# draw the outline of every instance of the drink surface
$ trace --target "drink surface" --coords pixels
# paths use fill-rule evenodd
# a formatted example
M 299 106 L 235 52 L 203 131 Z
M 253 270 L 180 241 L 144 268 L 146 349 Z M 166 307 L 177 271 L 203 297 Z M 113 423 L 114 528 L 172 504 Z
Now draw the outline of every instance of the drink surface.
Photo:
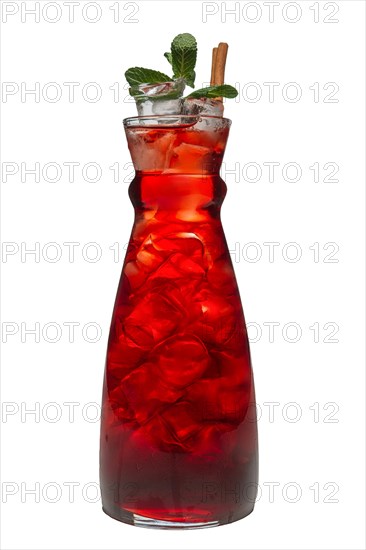
M 135 128 L 126 130 L 130 150 L 137 172 L 128 192 L 135 209 L 135 220 L 124 263 L 111 324 L 107 355 L 103 398 L 101 444 L 101 485 L 104 510 L 113 517 L 129 523 L 171 527 L 217 525 L 240 519 L 253 510 L 257 480 L 257 441 L 254 388 L 245 323 L 238 289 L 220 218 L 220 208 L 226 193 L 226 185 L 218 174 L 228 134 L 227 128 L 208 131 L 182 126 L 178 128 Z

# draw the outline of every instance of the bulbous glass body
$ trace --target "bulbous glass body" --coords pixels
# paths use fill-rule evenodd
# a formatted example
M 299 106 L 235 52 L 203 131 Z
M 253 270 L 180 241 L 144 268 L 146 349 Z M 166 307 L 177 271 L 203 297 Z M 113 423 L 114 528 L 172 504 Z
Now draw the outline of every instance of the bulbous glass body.
M 218 525 L 235 521 L 249 514 L 254 506 L 257 484 L 257 434 L 254 388 L 247 334 L 239 292 L 220 218 L 220 208 L 226 193 L 226 186 L 219 173 L 231 122 L 220 117 L 161 116 L 133 118 L 125 121 L 126 134 L 136 174 L 129 188 L 129 195 L 135 209 L 135 219 L 123 267 L 111 323 L 106 363 L 103 395 L 100 460 L 101 491 L 104 511 L 114 518 L 131 524 L 169 528 L 191 528 Z

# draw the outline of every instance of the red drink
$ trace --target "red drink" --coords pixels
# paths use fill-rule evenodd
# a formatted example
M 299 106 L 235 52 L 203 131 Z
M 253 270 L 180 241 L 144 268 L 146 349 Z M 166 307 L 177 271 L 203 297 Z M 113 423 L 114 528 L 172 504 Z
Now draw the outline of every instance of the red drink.
M 125 123 L 127 139 L 137 174 L 128 191 L 135 210 L 135 220 L 124 264 L 111 324 L 104 383 L 101 438 L 101 486 L 104 512 L 117 519 L 135 525 L 190 528 L 224 524 L 243 518 L 253 510 L 257 484 L 257 435 L 254 388 L 246 328 L 238 289 L 220 218 L 220 208 L 226 193 L 226 185 L 218 174 L 227 141 L 230 121 L 217 117 L 159 117 L 128 119 Z

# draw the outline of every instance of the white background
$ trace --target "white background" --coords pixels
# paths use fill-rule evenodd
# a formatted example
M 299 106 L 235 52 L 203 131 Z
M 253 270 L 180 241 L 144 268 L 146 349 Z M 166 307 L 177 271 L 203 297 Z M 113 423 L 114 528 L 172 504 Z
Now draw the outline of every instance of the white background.
M 347 549 L 363 549 L 364 433 L 363 295 L 364 114 L 364 1 L 284 2 L 274 6 L 273 22 L 267 2 L 226 2 L 226 9 L 236 9 L 236 15 L 225 15 L 224 3 L 138 1 L 134 3 L 101 1 L 93 4 L 79 0 L 72 23 L 65 2 L 40 2 L 40 22 L 24 10 L 34 9 L 35 2 L 2 2 L 2 77 L 6 92 L 2 99 L 3 147 L 2 273 L 3 384 L 2 449 L 2 544 L 5 549 L 117 549 L 122 548 Z M 252 516 L 226 527 L 188 532 L 151 531 L 118 523 L 103 514 L 96 490 L 98 479 L 99 422 L 94 422 L 100 400 L 108 329 L 124 252 L 134 215 L 127 194 L 130 161 L 121 123 L 123 117 L 135 114 L 134 105 L 126 101 L 123 73 L 129 66 L 140 65 L 170 71 L 163 54 L 176 34 L 189 31 L 198 39 L 197 87 L 208 80 L 211 48 L 220 41 L 230 42 L 226 81 L 240 88 L 239 101 L 226 101 L 226 116 L 234 119 L 222 173 L 229 189 L 223 208 L 223 222 L 239 283 L 249 329 L 260 418 L 260 495 Z M 32 168 L 40 162 L 40 182 L 24 170 Z M 70 181 L 67 162 L 77 162 L 74 181 Z M 66 82 L 79 83 L 72 102 Z M 270 181 L 267 162 L 280 163 Z M 40 98 L 25 92 L 39 84 Z M 70 342 L 69 323 L 76 322 L 74 340 Z M 69 258 L 70 242 L 76 244 L 74 262 Z M 110 166 L 119 164 L 119 182 Z M 319 163 L 319 182 L 315 181 L 315 163 Z M 273 339 L 269 331 L 270 322 L 276 323 Z M 101 91 L 100 100 L 93 102 L 97 88 Z M 74 499 L 67 483 L 75 483 Z M 24 254 L 35 246 L 39 254 Z M 74 402 L 74 420 L 70 415 L 70 404 Z M 40 335 L 25 332 L 33 327 Z

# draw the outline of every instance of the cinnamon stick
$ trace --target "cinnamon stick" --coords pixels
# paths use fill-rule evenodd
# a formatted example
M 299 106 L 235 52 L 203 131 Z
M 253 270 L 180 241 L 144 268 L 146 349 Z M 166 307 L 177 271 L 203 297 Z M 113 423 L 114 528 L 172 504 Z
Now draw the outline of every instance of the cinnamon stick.
M 211 73 L 210 84 L 211 86 L 215 85 L 215 73 L 217 54 L 218 48 L 216 47 L 214 47 L 212 51 L 212 58 Z
M 228 50 L 228 44 L 220 42 L 218 46 L 213 48 L 212 53 L 211 75 L 210 82 L 210 86 L 215 86 L 224 84 L 225 80 L 225 69 Z M 220 101 L 224 101 L 222 97 L 215 98 Z
M 215 85 L 220 85 L 224 84 L 225 70 L 228 48 L 228 43 L 219 43 L 217 51 L 215 69 Z

